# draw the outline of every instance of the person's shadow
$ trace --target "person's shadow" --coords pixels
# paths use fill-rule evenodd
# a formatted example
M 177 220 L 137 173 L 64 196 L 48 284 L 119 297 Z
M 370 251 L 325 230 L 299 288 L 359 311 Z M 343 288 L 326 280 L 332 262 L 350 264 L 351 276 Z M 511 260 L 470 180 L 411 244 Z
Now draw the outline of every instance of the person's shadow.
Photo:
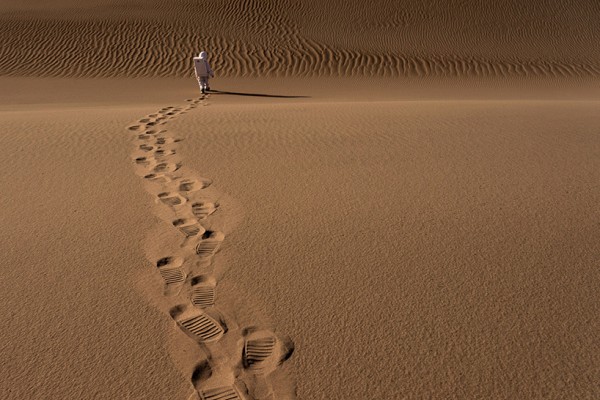
M 210 89 L 212 90 L 207 90 L 207 94 L 231 95 L 240 96 L 258 97 L 277 98 L 286 98 L 290 99 L 301 98 L 310 98 L 310 96 L 304 96 L 282 95 L 278 95 L 258 93 L 236 92 L 226 91 L 214 90 Z

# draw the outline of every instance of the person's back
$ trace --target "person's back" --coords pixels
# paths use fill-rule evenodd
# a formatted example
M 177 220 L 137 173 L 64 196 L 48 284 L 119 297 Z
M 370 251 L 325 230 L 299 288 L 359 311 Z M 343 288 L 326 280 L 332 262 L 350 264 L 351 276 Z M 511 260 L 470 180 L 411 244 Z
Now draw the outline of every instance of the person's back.
M 195 74 L 200 86 L 200 89 L 203 94 L 208 90 L 210 90 L 208 83 L 209 76 L 214 78 L 214 72 L 213 72 L 207 59 L 207 53 L 203 50 L 199 55 L 199 57 L 194 57 L 193 61 L 194 61 Z

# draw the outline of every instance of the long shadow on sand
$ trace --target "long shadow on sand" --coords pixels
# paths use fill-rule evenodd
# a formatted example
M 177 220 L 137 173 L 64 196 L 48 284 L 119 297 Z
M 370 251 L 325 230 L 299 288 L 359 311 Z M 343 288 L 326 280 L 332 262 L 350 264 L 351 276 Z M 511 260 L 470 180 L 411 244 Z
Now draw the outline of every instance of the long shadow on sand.
M 291 99 L 296 98 L 310 98 L 310 96 L 299 96 L 281 95 L 277 95 L 258 93 L 235 92 L 227 91 L 214 90 L 210 90 L 206 93 L 213 94 L 230 95 L 241 96 L 258 97 L 277 98 L 287 98 Z

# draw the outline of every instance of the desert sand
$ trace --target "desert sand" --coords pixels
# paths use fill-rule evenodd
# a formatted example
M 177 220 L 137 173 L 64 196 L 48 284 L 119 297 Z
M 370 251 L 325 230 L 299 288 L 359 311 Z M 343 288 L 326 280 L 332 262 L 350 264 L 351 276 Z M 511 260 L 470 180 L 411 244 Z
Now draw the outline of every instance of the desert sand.
M 59 1 L 47 2 L 7 0 L 0 7 L 0 158 L 4 167 L 0 184 L 0 244 L 3 256 L 0 308 L 4 322 L 0 335 L 3 372 L 0 385 L 1 399 L 474 399 L 595 399 L 600 397 L 600 240 L 600 98 L 599 3 L 589 0 L 567 5 L 554 2 L 414 1 L 334 2 L 213 1 L 209 2 Z M 216 74 L 210 93 L 200 96 L 190 59 L 206 49 Z

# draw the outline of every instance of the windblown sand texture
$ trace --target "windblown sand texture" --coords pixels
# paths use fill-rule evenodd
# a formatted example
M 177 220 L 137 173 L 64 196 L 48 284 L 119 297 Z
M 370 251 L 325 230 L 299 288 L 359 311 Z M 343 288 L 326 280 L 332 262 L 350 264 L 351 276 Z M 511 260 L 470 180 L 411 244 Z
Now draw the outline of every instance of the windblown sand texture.
M 600 399 L 600 67 L 600 3 L 593 1 L 388 1 L 139 1 L 5 0 L 0 6 L 0 153 L 3 168 L 0 184 L 0 250 L 4 261 L 0 289 L 2 374 L 0 399 L 181 399 L 185 400 L 398 399 Z M 192 71 L 192 56 L 206 49 L 217 77 L 211 80 L 212 92 L 200 96 Z
M 598 77 L 600 73 L 600 29 L 597 23 L 600 6 L 596 0 L 580 0 L 575 3 L 561 1 L 413 0 L 403 1 L 377 0 L 366 3 L 358 1 L 262 1 L 258 0 L 164 1 L 145 2 L 92 0 L 83 3 L 63 1 L 60 7 L 38 2 L 9 0 L 4 2 L 0 30 L 0 74 L 11 76 L 111 77 L 120 76 L 191 76 L 191 56 L 198 52 L 199 44 L 211 51 L 215 67 L 220 76 L 236 77 L 245 76 L 342 76 L 427 77 Z

